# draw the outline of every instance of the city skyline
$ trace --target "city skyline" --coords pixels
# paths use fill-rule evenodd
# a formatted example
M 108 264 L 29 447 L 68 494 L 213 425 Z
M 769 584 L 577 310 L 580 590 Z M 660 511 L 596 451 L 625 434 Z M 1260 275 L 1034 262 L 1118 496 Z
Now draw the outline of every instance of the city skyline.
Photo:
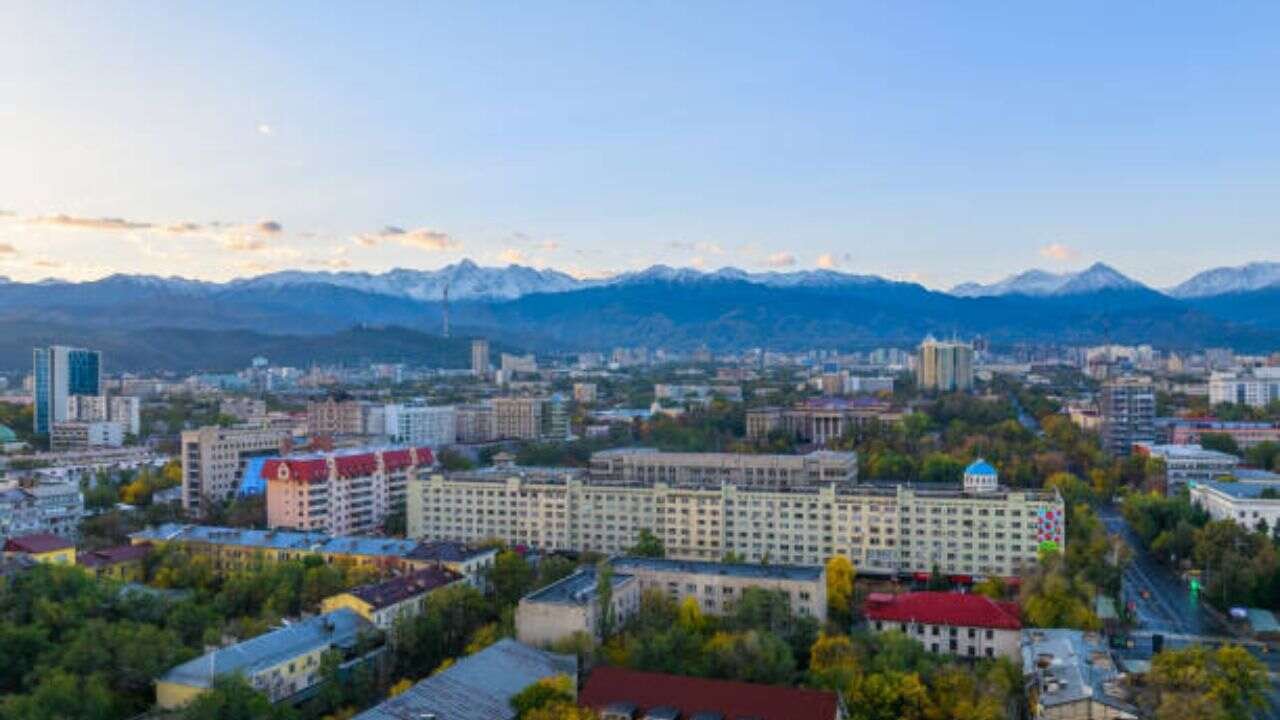
M 751 271 L 826 268 L 914 281 L 940 290 L 965 281 L 990 282 L 1034 266 L 1060 272 L 1103 261 L 1154 287 L 1166 287 L 1209 267 L 1275 259 L 1274 175 L 1263 159 L 1274 151 L 1274 7 L 1207 16 L 1191 6 L 1144 10 L 1078 6 L 1020 16 L 982 6 L 934 9 L 701 5 L 695 8 L 434 8 L 394 6 L 349 13 L 249 6 L 140 10 L 126 18 L 102 8 L 51 3 L 0 10 L 0 60 L 18 71 L 0 85 L 0 127 L 12 150 L 0 174 L 0 274 L 16 280 L 95 278 L 118 272 L 223 280 L 278 270 L 436 268 L 468 257 L 484 265 L 515 263 L 595 277 L 662 264 L 712 269 L 731 264 Z

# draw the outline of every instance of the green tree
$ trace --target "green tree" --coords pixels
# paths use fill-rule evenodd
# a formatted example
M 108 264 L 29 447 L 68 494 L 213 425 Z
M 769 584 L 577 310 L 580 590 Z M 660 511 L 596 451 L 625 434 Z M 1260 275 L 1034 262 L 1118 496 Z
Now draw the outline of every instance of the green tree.
M 602 639 L 607 638 L 612 634 L 615 619 L 613 605 L 613 581 L 614 573 L 611 565 L 603 559 L 596 567 L 596 592 L 599 611 L 597 619 L 598 624 L 597 631 Z
M 507 550 L 499 552 L 489 573 L 488 580 L 493 589 L 496 601 L 501 606 L 514 606 L 526 594 L 531 590 L 534 577 L 534 570 L 522 555 L 513 551 Z
M 635 556 L 660 558 L 665 557 L 665 548 L 663 542 L 657 537 L 647 528 L 643 528 L 639 531 L 636 544 L 628 549 L 628 554 Z
M 528 686 L 511 698 L 510 705 L 516 713 L 517 720 L 525 720 L 531 714 L 548 706 L 566 703 L 573 703 L 575 699 L 574 682 L 569 676 L 557 675 L 548 678 L 544 678 Z
M 1231 454 L 1239 456 L 1241 453 L 1239 446 L 1233 436 L 1225 433 L 1203 433 L 1200 437 L 1200 444 L 1203 448 Z
M 197 696 L 181 715 L 182 720 L 292 720 L 298 716 L 287 704 L 275 705 L 262 693 L 251 687 L 243 677 L 235 675 L 216 678 L 208 691 Z

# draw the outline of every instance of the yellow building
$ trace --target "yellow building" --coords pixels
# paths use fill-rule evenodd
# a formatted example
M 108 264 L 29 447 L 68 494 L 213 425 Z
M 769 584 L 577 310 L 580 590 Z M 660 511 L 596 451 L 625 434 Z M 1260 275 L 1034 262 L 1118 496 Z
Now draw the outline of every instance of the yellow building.
M 77 564 L 101 578 L 106 578 L 126 582 L 143 582 L 145 578 L 145 560 L 152 550 L 152 546 L 146 542 L 81 553 L 77 554 Z
M 415 617 L 425 610 L 427 597 L 436 590 L 466 581 L 463 575 L 443 567 L 431 567 L 380 582 L 365 585 L 325 598 L 322 603 L 322 612 L 332 612 L 344 608 L 352 611 L 367 620 L 380 630 L 390 631 L 398 619 Z
M 4 556 L 8 558 L 18 555 L 27 555 L 37 562 L 51 564 L 76 565 L 76 552 L 74 543 L 67 539 L 53 534 L 43 533 L 11 538 L 6 541 L 3 548 Z

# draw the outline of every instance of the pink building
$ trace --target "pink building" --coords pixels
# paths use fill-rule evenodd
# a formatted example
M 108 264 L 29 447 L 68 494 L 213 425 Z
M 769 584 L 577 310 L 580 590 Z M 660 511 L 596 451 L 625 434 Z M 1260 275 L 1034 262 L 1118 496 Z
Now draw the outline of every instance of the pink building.
M 1240 422 L 1222 421 L 1211 418 L 1189 418 L 1174 420 L 1169 426 L 1169 443 L 1181 445 L 1186 444 L 1200 444 L 1204 434 L 1221 434 L 1231 436 L 1240 448 L 1249 448 L 1264 442 L 1280 442 L 1280 423 L 1258 422 Z
M 434 465 L 434 455 L 428 447 L 387 449 L 350 449 L 318 454 L 296 455 L 268 460 L 263 466 L 262 475 L 266 488 L 268 526 L 274 528 L 322 532 L 332 535 L 350 535 L 374 532 L 382 527 L 386 517 L 393 510 L 404 507 L 408 479 Z

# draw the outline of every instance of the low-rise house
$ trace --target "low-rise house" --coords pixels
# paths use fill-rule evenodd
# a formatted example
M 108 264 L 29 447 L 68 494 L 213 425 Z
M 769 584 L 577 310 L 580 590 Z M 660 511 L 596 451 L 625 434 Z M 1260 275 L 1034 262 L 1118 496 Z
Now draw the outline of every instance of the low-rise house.
M 150 544 L 126 545 L 79 553 L 76 558 L 77 565 L 85 568 L 100 578 L 107 578 L 127 582 L 142 582 L 145 578 L 145 561 L 153 548 Z
M 1165 466 L 1165 493 L 1170 496 L 1176 495 L 1180 490 L 1196 483 L 1212 481 L 1224 476 L 1231 475 L 1239 463 L 1239 458 L 1234 455 L 1218 451 L 1206 449 L 1197 444 L 1160 444 L 1138 443 L 1134 449 L 1135 453 L 1162 460 Z
M 322 612 L 331 612 L 343 608 L 349 609 L 367 620 L 380 630 L 389 632 L 398 620 L 415 617 L 424 611 L 428 595 L 439 589 L 466 581 L 463 575 L 443 567 L 431 567 L 375 583 L 367 584 L 323 599 Z
M 579 696 L 579 705 L 597 710 L 602 720 L 735 720 L 749 718 L 756 720 L 840 720 L 843 716 L 836 694 L 832 692 L 636 671 L 617 667 L 602 666 L 595 669 L 588 678 Z
M 569 576 L 529 594 L 520 600 L 515 615 L 517 640 L 530 645 L 546 646 L 581 632 L 599 638 L 599 629 L 602 610 L 598 590 L 598 578 L 595 568 L 583 568 Z M 612 595 L 611 602 L 615 626 L 619 625 L 639 610 L 641 586 L 634 576 L 615 571 L 611 580 Z
M 276 629 L 254 638 L 219 649 L 171 669 L 156 681 L 156 704 L 162 711 L 182 708 L 210 688 L 217 677 L 240 673 L 256 689 L 266 694 L 272 702 L 299 702 L 309 697 L 319 687 L 321 660 L 326 652 L 333 650 L 342 653 L 341 669 L 348 669 L 372 660 L 384 650 L 377 641 L 379 635 L 371 623 L 350 610 L 339 609 Z M 372 650 L 365 650 L 370 643 L 376 645 Z
M 459 542 L 443 540 L 422 542 L 406 555 L 406 559 L 420 566 L 439 566 L 465 576 L 468 582 L 478 589 L 484 589 L 487 571 L 493 567 L 498 551 L 495 546 L 478 547 Z
M 408 690 L 356 716 L 355 720 L 420 720 L 431 718 L 438 720 L 512 720 L 516 714 L 510 703 L 512 698 L 527 687 L 541 680 L 561 675 L 576 681 L 578 660 L 573 656 L 547 653 L 509 639 L 504 639 L 459 661 L 449 668 L 418 683 Z
M 1211 481 L 1194 483 L 1190 489 L 1190 501 L 1192 505 L 1201 508 L 1214 520 L 1231 520 L 1250 530 L 1265 529 L 1270 532 L 1280 521 L 1280 478 L 1263 472 L 1261 477 L 1255 478 L 1237 470 L 1236 481 L 1231 482 Z
M 6 558 L 21 554 L 29 557 L 37 562 L 53 564 L 72 565 L 76 563 L 75 545 L 69 539 L 48 533 L 40 533 L 24 536 L 9 538 L 3 546 L 3 551 Z
M 944 592 L 918 592 L 899 595 L 871 592 L 864 607 L 864 614 L 872 631 L 876 633 L 897 630 L 918 641 L 930 652 L 970 658 L 1019 657 L 1021 634 L 1020 611 L 1016 603 L 997 601 L 981 595 Z
M 77 483 L 71 482 L 44 482 L 28 487 L 10 485 L 5 489 L 0 489 L 0 538 L 43 533 L 48 533 L 70 538 L 76 537 L 81 522 L 85 514 L 83 496 Z
M 696 600 L 704 613 L 723 614 L 731 611 L 734 604 L 749 587 L 781 592 L 788 597 L 793 614 L 813 617 L 824 624 L 827 617 L 826 574 L 824 566 L 805 566 L 737 564 L 641 557 L 620 557 L 610 561 L 615 571 L 633 576 L 638 580 L 641 592 L 658 589 L 679 603 L 690 597 Z
M 1029 629 L 1022 633 L 1021 658 L 1031 716 L 1037 720 L 1135 720 L 1140 717 L 1138 709 L 1131 703 L 1123 682 L 1123 677 L 1099 634 L 1067 629 Z

